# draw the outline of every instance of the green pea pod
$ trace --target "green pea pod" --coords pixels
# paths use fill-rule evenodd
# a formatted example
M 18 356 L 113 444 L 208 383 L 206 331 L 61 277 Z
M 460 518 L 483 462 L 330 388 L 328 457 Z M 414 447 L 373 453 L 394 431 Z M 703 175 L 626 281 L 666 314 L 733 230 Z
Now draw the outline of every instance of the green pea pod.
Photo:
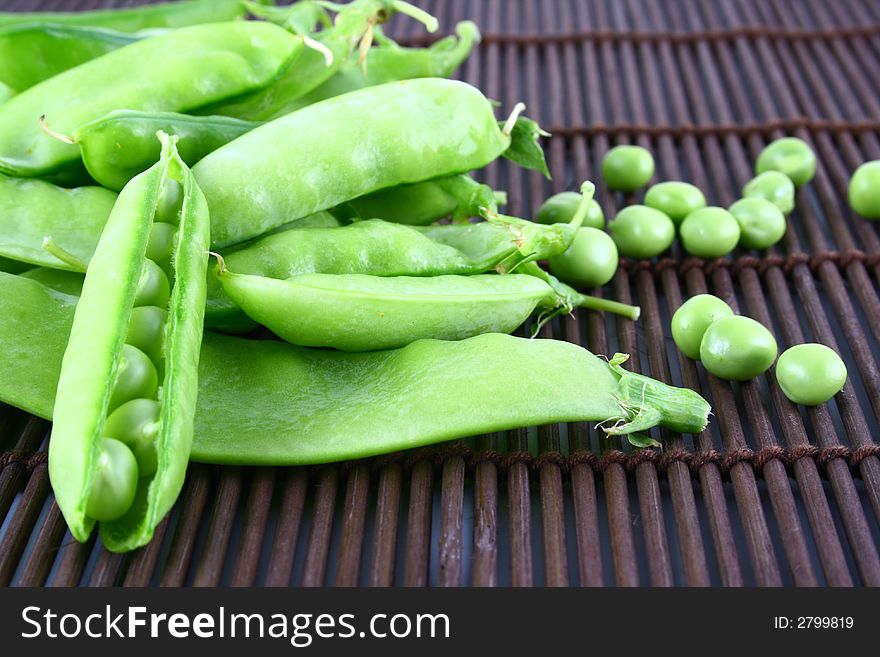
M 510 146 L 510 134 L 497 126 L 492 105 L 478 90 L 465 83 L 443 79 L 427 78 L 370 87 L 318 103 L 266 124 L 250 132 L 205 157 L 192 169 L 212 208 L 212 240 L 220 247 L 249 239 L 288 221 L 337 205 L 380 189 L 469 171 L 487 165 Z M 357 140 L 341 137 L 356 129 Z
M 20 92 L 56 75 L 95 58 L 144 38 L 145 34 L 129 33 L 87 26 L 38 22 L 28 23 L 18 23 L 0 27 L 0 80 Z
M 241 21 L 192 26 L 138 41 L 60 74 L 22 92 L 0 106 L 0 171 L 14 175 L 52 177 L 58 180 L 75 180 L 85 175 L 79 149 L 67 141 L 52 138 L 41 129 L 41 116 L 56 134 L 68 135 L 78 127 L 120 108 L 148 111 L 185 111 L 259 88 L 271 82 L 302 52 L 302 40 L 271 24 Z M 115 84 L 105 84 L 111 78 Z
M 199 348 L 202 333 L 209 218 L 205 200 L 175 148 L 175 139 L 160 133 L 164 145 L 159 162 L 127 185 L 118 198 L 89 266 L 59 375 L 49 455 L 49 471 L 56 498 L 74 537 L 84 542 L 99 519 L 104 546 L 113 551 L 128 551 L 148 542 L 156 525 L 172 506 L 182 486 L 188 460 L 196 401 Z M 164 263 L 171 275 L 166 279 L 159 266 Z
M 179 136 L 178 154 L 187 165 L 193 165 L 209 153 L 256 127 L 258 124 L 224 116 L 197 116 L 168 112 L 155 113 L 131 110 L 116 110 L 76 129 L 71 136 L 72 141 L 79 145 L 83 162 L 90 175 L 100 184 L 108 189 L 121 190 L 129 180 L 151 166 L 158 158 L 160 147 L 154 136 L 158 130 Z
M 456 224 L 420 229 L 381 220 L 365 220 L 340 228 L 311 228 L 265 237 L 245 248 L 227 255 L 226 266 L 237 273 L 284 280 L 302 274 L 367 274 L 373 276 L 434 276 L 447 274 L 470 275 L 493 271 L 506 274 L 527 262 L 562 254 L 573 241 L 593 194 L 593 183 L 585 182 L 582 201 L 571 223 L 547 226 L 512 217 L 494 214 L 488 221 L 475 224 Z M 227 322 L 241 311 L 216 278 L 209 275 L 206 320 L 210 326 Z
M 37 281 L 49 288 L 70 295 L 78 297 L 81 295 L 84 278 L 84 274 L 76 272 L 53 269 L 45 267 L 36 267 L 20 273 L 21 277 Z
M 180 0 L 175 2 L 155 3 L 137 7 L 68 12 L 0 12 L 0 25 L 9 25 L 39 21 L 72 25 L 99 27 L 126 32 L 133 32 L 153 28 L 175 28 L 202 23 L 231 20 L 245 17 L 246 9 L 240 0 Z
M 351 55 L 326 82 L 290 101 L 277 109 L 273 118 L 330 98 L 362 88 L 399 80 L 430 77 L 450 77 L 468 56 L 481 37 L 474 22 L 465 21 L 458 24 L 455 29 L 456 35 L 443 38 L 427 48 L 403 48 L 388 40 L 369 49 L 366 55 L 366 63 L 362 66 L 360 53 Z
M 478 183 L 464 173 L 458 175 L 384 189 L 352 200 L 344 204 L 336 211 L 350 217 L 369 218 L 381 218 L 388 221 L 410 225 L 427 225 L 447 216 L 457 220 L 481 215 L 483 209 L 497 211 L 499 194 L 486 185 Z M 502 195 L 502 200 L 506 201 L 506 196 Z
M 1 81 L 0 82 L 0 104 L 2 104 L 11 98 L 16 94 L 15 90 Z
M 313 40 L 308 33 L 303 35 L 311 49 L 304 53 L 296 68 L 290 69 L 271 85 L 240 99 L 209 108 L 210 113 L 223 114 L 251 120 L 270 120 L 289 113 L 291 102 L 328 80 L 348 58 L 357 44 L 362 54 L 369 48 L 375 26 L 387 20 L 397 12 L 408 13 L 424 23 L 431 32 L 437 30 L 437 21 L 431 16 L 414 8 L 401 0 L 354 0 L 346 5 L 334 6 L 338 12 L 331 27 L 313 35 Z M 287 10 L 294 13 L 298 30 L 307 29 L 315 20 L 313 5 L 309 3 L 304 5 L 298 3 L 286 8 L 275 8 L 283 12 Z M 291 27 L 292 23 L 290 17 L 282 23 L 287 27 Z M 299 16 L 305 12 L 305 21 Z
M 66 189 L 38 180 L 9 177 L 0 174 L 0 256 L 45 267 L 82 272 L 90 259 L 117 197 L 115 193 L 99 187 L 85 187 Z
M 691 433 L 705 429 L 710 407 L 696 392 L 666 385 L 619 368 L 622 356 L 606 361 L 568 342 L 490 334 L 459 341 L 421 340 L 399 350 L 357 353 L 306 349 L 275 341 L 226 337 L 206 332 L 199 362 L 199 390 L 191 459 L 203 462 L 246 465 L 302 465 L 371 456 L 489 432 L 569 421 L 597 421 L 612 435 L 628 434 L 660 425 Z M 55 385 L 77 299 L 16 276 L 0 273 L 0 350 L 0 371 L 28 371 L 28 377 L 0 377 L 0 400 L 48 419 L 52 416 Z
M 26 263 L 0 256 L 0 272 L 3 272 L 13 274 L 19 274 L 26 271 L 32 267 L 31 263 Z

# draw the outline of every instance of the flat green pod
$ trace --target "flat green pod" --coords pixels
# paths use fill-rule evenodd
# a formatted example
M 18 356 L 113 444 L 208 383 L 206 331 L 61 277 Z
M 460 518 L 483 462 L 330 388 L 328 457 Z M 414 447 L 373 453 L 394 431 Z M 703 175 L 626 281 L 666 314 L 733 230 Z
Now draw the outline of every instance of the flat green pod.
M 91 258 L 100 236 L 117 198 L 115 192 L 95 186 L 87 186 L 71 189 L 63 188 L 41 180 L 12 177 L 0 174 L 0 256 L 39 266 L 82 272 Z M 43 244 L 48 237 L 50 243 Z
M 276 78 L 302 51 L 302 39 L 274 25 L 251 21 L 238 21 L 192 26 L 136 41 L 55 76 L 21 92 L 0 106 L 0 171 L 13 175 L 32 177 L 50 177 L 59 181 L 82 180 L 85 174 L 78 147 L 50 136 L 41 125 L 42 116 L 51 131 L 68 136 L 78 127 L 120 108 L 136 110 L 183 112 L 263 87 Z
M 597 421 L 612 435 L 626 434 L 659 425 L 681 432 L 697 432 L 705 428 L 710 407 L 697 392 L 672 386 L 619 368 L 624 356 L 617 356 L 608 361 L 568 342 L 487 334 L 459 341 L 420 340 L 398 350 L 357 353 L 303 348 L 276 341 L 228 337 L 205 332 L 199 363 L 199 390 L 191 459 L 206 463 L 249 465 L 303 465 L 366 457 L 484 433 L 559 422 Z M 0 400 L 51 419 L 55 386 L 76 299 L 47 290 L 37 282 L 0 273 L 0 310 L 17 309 L 0 327 L 0 369 L 31 372 L 26 382 L 0 377 Z

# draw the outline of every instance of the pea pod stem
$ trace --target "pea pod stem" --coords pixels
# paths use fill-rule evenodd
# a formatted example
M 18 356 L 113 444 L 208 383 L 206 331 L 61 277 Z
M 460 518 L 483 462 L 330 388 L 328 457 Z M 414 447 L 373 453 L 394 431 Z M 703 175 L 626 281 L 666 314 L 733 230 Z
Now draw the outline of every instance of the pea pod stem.
M 521 102 L 517 102 L 506 120 L 502 129 L 502 133 L 506 136 L 510 136 L 518 118 L 526 109 L 526 105 Z
M 391 4 L 393 9 L 397 12 L 406 15 L 423 24 L 429 33 L 433 33 L 437 31 L 439 24 L 438 20 L 433 16 L 424 10 L 409 3 L 402 0 L 393 0 Z
M 76 271 L 80 273 L 86 273 L 88 264 L 56 243 L 51 236 L 45 236 L 42 241 L 42 246 L 46 251 L 59 260 L 68 265 Z

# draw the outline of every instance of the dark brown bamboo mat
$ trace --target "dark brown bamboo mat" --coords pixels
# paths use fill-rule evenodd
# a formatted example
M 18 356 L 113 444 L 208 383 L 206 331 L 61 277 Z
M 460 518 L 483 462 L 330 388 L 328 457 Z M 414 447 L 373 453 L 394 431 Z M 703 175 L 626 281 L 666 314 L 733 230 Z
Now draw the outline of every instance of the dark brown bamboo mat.
M 607 215 L 638 198 L 614 196 L 601 187 L 598 163 L 615 143 L 639 143 L 655 153 L 658 179 L 685 179 L 705 190 L 711 204 L 728 206 L 752 174 L 754 159 L 767 141 L 790 133 L 812 143 L 820 164 L 815 180 L 800 191 L 784 242 L 761 257 L 741 253 L 707 263 L 676 252 L 656 262 L 626 262 L 609 288 L 615 298 L 643 306 L 643 319 L 636 324 L 582 311 L 546 326 L 542 336 L 568 339 L 599 353 L 628 352 L 632 369 L 699 390 L 714 406 L 713 424 L 701 436 L 654 435 L 665 440 L 664 451 L 635 450 L 580 423 L 524 429 L 371 460 L 311 468 L 236 468 L 193 465 L 179 502 L 149 547 L 130 555 L 112 555 L 98 545 L 74 543 L 52 498 L 44 456 L 47 423 L 5 406 L 0 413 L 0 582 L 5 585 L 517 585 L 880 585 L 880 297 L 880 236 L 876 225 L 856 217 L 845 202 L 849 174 L 863 161 L 880 158 L 880 5 L 868 0 L 677 0 L 437 0 L 416 2 L 438 17 L 444 34 L 459 20 L 473 19 L 486 37 L 459 74 L 509 109 L 519 99 L 555 136 L 545 144 L 554 181 L 501 164 L 488 168 L 484 180 L 510 194 L 510 213 L 529 215 L 547 195 L 593 178 Z M 771 375 L 741 385 L 719 381 L 679 354 L 668 336 L 671 312 L 687 297 L 709 290 L 773 329 L 781 349 L 803 341 L 820 341 L 840 351 L 849 369 L 849 382 L 833 404 L 801 410 L 786 400 Z M 128 2 L 11 0 L 3 9 L 77 9 Z M 389 33 L 410 45 L 430 41 L 411 22 L 394 20 Z

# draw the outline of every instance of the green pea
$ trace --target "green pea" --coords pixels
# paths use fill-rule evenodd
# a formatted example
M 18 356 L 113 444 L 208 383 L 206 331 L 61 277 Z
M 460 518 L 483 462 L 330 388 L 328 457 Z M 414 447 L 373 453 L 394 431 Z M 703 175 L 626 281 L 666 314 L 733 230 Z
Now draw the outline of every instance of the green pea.
M 158 456 L 156 442 L 159 430 L 159 422 L 160 404 L 154 399 L 136 398 L 122 404 L 108 416 L 104 430 L 105 434 L 125 444 L 132 452 L 136 460 L 140 477 L 148 476 L 156 472 Z
M 146 258 L 138 284 L 134 306 L 154 306 L 163 307 L 167 306 L 170 296 L 170 286 L 168 278 L 159 265 L 152 260 Z
M 164 270 L 170 270 L 171 259 L 174 249 L 177 233 L 177 229 L 174 225 L 156 220 L 150 227 L 150 235 L 146 252 L 146 258 L 154 261 Z
M 847 379 L 847 368 L 838 354 L 825 345 L 814 343 L 795 345 L 786 350 L 780 355 L 776 368 L 776 378 L 785 395 L 793 402 L 807 406 L 815 406 L 828 401 L 841 390 Z
M 575 192 L 567 191 L 552 195 L 543 203 L 536 216 L 536 220 L 541 224 L 570 223 L 581 200 L 581 194 Z M 581 226 L 602 229 L 605 225 L 604 212 L 596 200 L 592 199 L 589 204 L 587 214 Z
M 689 253 L 701 258 L 713 258 L 720 257 L 732 251 L 739 241 L 741 232 L 739 224 L 733 215 L 723 208 L 711 206 L 696 210 L 686 217 L 679 228 L 682 244 Z
M 678 225 L 684 218 L 692 212 L 707 205 L 706 198 L 700 189 L 689 183 L 677 181 L 668 181 L 656 184 L 650 187 L 646 193 L 644 200 L 644 204 L 665 213 Z
M 109 521 L 117 519 L 126 513 L 132 505 L 137 488 L 138 474 L 137 462 L 131 450 L 119 441 L 108 437 L 101 440 L 99 453 L 95 461 L 94 474 L 91 481 L 91 487 L 87 503 L 87 515 L 99 521 Z
M 168 315 L 164 309 L 154 306 L 138 306 L 132 310 L 126 338 L 126 342 L 147 354 L 154 364 L 160 363 L 163 357 L 164 346 L 165 323 Z
M 179 214 L 182 206 L 183 196 L 180 183 L 172 178 L 168 177 L 163 182 L 159 197 L 155 215 L 155 221 L 173 224 L 179 223 Z
M 688 357 L 694 360 L 700 360 L 700 348 L 704 335 L 709 327 L 717 320 L 734 314 L 730 306 L 718 297 L 708 294 L 701 294 L 693 297 L 684 302 L 673 315 L 671 325 L 673 339 L 680 350 Z
M 549 266 L 554 275 L 568 283 L 589 288 L 599 287 L 609 282 L 616 272 L 618 265 L 618 251 L 614 242 L 608 234 L 596 228 L 588 227 L 580 227 L 571 245 L 563 254 L 549 258 Z
M 848 194 L 850 206 L 858 214 L 867 219 L 880 219 L 880 159 L 861 164 L 853 174 L 850 181 Z
M 710 325 L 703 337 L 700 347 L 700 356 L 706 370 L 723 380 L 744 381 L 754 378 L 769 369 L 777 355 L 777 345 L 775 339 L 766 327 L 751 318 L 734 315 L 719 319 Z
M 673 222 L 667 215 L 660 211 L 643 205 L 632 205 L 624 208 L 617 214 L 609 226 L 611 235 L 621 254 L 636 258 L 650 258 L 658 255 L 670 247 L 675 236 L 675 226 Z
M 655 165 L 652 154 L 643 147 L 631 145 L 619 145 L 608 151 L 602 162 L 602 175 L 610 189 L 625 192 L 631 192 L 644 186 L 653 176 Z
M 752 197 L 738 200 L 729 207 L 729 211 L 735 218 L 739 224 L 741 230 L 739 245 L 745 248 L 762 250 L 772 246 L 781 240 L 785 233 L 786 227 L 786 218 L 780 209 L 770 201 L 760 198 Z
M 768 171 L 760 174 L 751 180 L 743 188 L 741 196 L 763 198 L 772 202 L 787 216 L 794 208 L 795 186 L 789 177 L 777 171 Z
M 756 173 L 760 174 L 770 171 L 777 171 L 782 173 L 790 179 L 797 188 L 809 182 L 814 176 L 816 169 L 816 157 L 810 146 L 803 140 L 793 137 L 784 137 L 776 140 L 767 145 L 761 152 L 756 163 Z
M 126 343 L 122 350 L 115 383 L 111 396 L 108 408 L 108 413 L 125 402 L 137 398 L 154 398 L 158 387 L 158 376 L 155 366 L 147 355 L 142 351 Z

